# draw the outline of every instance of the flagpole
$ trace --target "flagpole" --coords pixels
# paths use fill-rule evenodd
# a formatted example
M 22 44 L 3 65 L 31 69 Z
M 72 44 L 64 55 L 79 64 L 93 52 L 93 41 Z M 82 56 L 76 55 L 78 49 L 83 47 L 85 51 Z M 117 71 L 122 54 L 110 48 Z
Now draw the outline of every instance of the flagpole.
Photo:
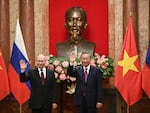
M 127 113 L 129 113 L 129 105 L 127 105 Z
M 130 17 L 132 16 L 132 12 L 129 13 Z
M 22 113 L 22 105 L 20 103 L 20 113 Z

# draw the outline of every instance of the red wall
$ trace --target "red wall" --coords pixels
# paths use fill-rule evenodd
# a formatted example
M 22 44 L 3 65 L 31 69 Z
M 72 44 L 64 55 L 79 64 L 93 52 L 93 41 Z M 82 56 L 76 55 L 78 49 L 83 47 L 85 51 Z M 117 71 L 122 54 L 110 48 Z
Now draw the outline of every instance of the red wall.
M 50 29 L 50 44 L 49 48 L 50 54 L 58 55 L 57 54 L 56 43 L 58 42 L 62 42 L 66 40 L 68 40 L 67 34 L 67 30 L 66 30 L 64 25 L 65 21 L 65 13 L 67 9 L 73 6 L 79 6 L 83 8 L 86 12 L 87 14 L 87 18 L 88 26 L 84 32 L 84 36 L 86 40 L 89 40 L 95 43 L 96 43 L 95 53 L 96 52 L 100 53 L 98 54 L 103 54 L 108 55 L 108 0 L 50 0 L 49 2 L 50 18 L 49 16 L 50 21 L 49 25 Z

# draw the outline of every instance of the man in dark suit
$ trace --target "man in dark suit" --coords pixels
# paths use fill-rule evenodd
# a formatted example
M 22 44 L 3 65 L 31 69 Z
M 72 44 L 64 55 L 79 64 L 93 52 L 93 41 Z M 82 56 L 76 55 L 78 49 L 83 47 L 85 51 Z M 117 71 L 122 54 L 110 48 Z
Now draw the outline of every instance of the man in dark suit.
M 44 55 L 43 54 L 39 54 L 37 58 L 37 67 L 34 68 L 30 70 L 26 73 L 25 74 L 25 70 L 27 66 L 26 62 L 23 60 L 20 61 L 20 69 L 21 67 L 20 80 L 21 82 L 25 82 L 29 80 L 31 84 L 31 93 L 29 102 L 29 106 L 32 110 L 32 113 L 51 113 L 52 108 L 57 108 L 57 103 L 56 105 L 57 100 L 56 95 L 57 97 L 56 90 L 56 84 L 54 76 L 54 73 L 46 67 L 45 66 L 45 62 L 46 60 Z
M 77 107 L 78 113 L 95 113 L 97 112 L 97 108 L 101 108 L 102 106 L 102 74 L 98 68 L 90 65 L 91 56 L 90 53 L 86 52 L 84 52 L 82 53 L 80 58 L 81 64 L 80 66 L 74 66 L 76 58 L 75 54 L 73 51 L 70 56 L 70 66 L 68 68 L 68 75 L 76 77 L 76 87 L 74 97 L 74 103 Z

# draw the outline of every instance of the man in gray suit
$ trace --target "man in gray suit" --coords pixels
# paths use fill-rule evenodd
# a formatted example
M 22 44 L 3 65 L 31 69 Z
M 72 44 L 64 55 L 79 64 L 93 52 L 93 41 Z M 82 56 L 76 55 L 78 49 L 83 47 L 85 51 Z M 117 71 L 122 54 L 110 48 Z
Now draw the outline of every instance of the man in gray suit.
M 54 72 L 50 70 L 46 67 L 45 66 L 45 62 L 46 60 L 44 55 L 43 54 L 39 54 L 37 58 L 37 67 L 34 68 L 30 70 L 26 73 L 25 72 L 26 67 L 27 69 L 27 65 L 25 61 L 23 60 L 20 61 L 20 69 L 21 67 L 20 80 L 21 82 L 25 82 L 29 80 L 31 85 L 31 93 L 29 102 L 29 106 L 32 110 L 32 113 L 51 113 L 52 108 L 57 108 L 57 100 L 56 95 L 57 97 L 56 90 L 56 84 L 55 79 Z

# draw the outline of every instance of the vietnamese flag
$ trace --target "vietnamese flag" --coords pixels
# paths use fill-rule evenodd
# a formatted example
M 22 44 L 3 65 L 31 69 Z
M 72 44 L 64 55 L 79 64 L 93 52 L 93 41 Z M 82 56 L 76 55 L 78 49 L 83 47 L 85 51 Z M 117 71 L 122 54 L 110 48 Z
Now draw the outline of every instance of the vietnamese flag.
M 150 100 L 150 82 L 149 84 L 150 80 L 150 41 L 149 44 L 147 54 L 146 59 L 142 73 L 142 87 L 144 91 Z
M 125 101 L 129 106 L 132 105 L 141 99 L 142 95 L 142 78 L 140 63 L 140 59 L 137 51 L 135 38 L 134 35 L 132 23 L 132 17 L 130 17 L 126 31 L 124 39 L 124 41 L 120 56 L 116 69 L 115 80 L 115 85 L 118 90 L 122 96 Z
M 4 61 L 2 53 L 2 51 L 0 48 L 0 100 L 1 100 L 7 96 L 7 94 L 8 96 L 10 92 L 9 88 L 8 77 L 7 72 Z

